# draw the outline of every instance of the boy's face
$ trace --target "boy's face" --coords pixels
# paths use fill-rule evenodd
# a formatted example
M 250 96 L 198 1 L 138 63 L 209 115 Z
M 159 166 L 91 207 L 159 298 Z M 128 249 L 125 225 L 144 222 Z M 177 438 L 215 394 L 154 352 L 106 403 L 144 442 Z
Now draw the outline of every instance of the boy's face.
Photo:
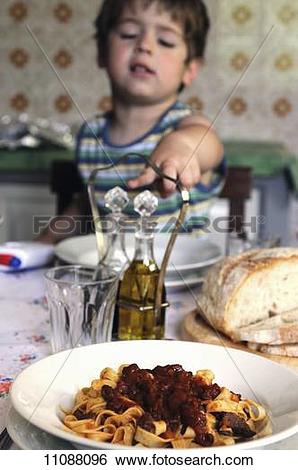
M 186 63 L 188 52 L 186 43 L 184 39 L 182 25 L 174 21 L 169 13 L 164 10 L 160 10 L 156 2 L 152 3 L 145 11 L 141 1 L 137 1 L 134 8 L 125 7 L 117 25 L 109 35 L 107 60 L 105 64 L 112 86 L 115 95 L 131 103 L 140 104 L 156 103 L 176 97 L 177 91 L 182 83 L 187 86 L 195 78 L 198 68 L 198 61 L 193 61 Z

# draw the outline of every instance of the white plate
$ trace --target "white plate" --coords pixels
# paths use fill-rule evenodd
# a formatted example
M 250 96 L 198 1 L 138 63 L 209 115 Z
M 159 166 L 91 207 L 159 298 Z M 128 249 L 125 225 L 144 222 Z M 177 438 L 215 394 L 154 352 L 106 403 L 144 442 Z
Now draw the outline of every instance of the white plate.
M 53 435 L 41 430 L 35 426 L 31 424 L 25 419 L 12 407 L 11 407 L 8 413 L 6 427 L 11 438 L 18 447 L 23 450 L 66 450 L 75 449 L 75 447 L 69 442 L 54 436 Z
M 70 442 L 59 438 L 39 429 L 39 428 L 31 424 L 18 413 L 16 411 L 12 406 L 8 412 L 6 425 L 9 435 L 18 447 L 23 450 L 71 450 L 76 449 Z M 298 434 L 297 434 L 285 440 L 266 447 L 266 449 L 277 450 L 293 450 L 298 449 Z
M 205 238 L 199 238 L 186 234 L 182 234 L 177 237 L 169 262 L 167 273 L 176 275 L 177 271 L 181 273 L 199 269 L 210 266 L 220 260 L 222 256 L 220 248 L 216 245 Z M 59 258 L 68 263 L 75 264 L 80 264 L 88 266 L 96 266 L 98 259 L 96 244 L 96 240 L 94 234 L 85 236 L 73 237 L 62 241 L 55 246 L 55 253 Z M 170 234 L 155 234 L 154 251 L 157 263 L 161 263 Z M 132 258 L 134 251 L 134 236 L 130 234 L 126 236 L 126 247 L 129 258 Z
M 166 288 L 169 289 L 178 289 L 183 290 L 200 285 L 204 282 L 204 278 L 202 277 L 200 273 L 195 273 L 189 276 L 185 275 L 184 275 L 180 278 L 170 278 L 166 279 L 165 284 Z
M 219 385 L 223 385 L 246 398 L 254 399 L 264 405 L 272 416 L 273 434 L 266 437 L 237 444 L 237 449 L 255 448 L 271 444 L 289 437 L 298 431 L 298 375 L 288 369 L 262 357 L 234 349 L 217 346 L 187 342 L 167 341 L 129 341 L 98 344 L 61 352 L 46 358 L 30 366 L 19 374 L 12 386 L 10 394 L 13 406 L 20 414 L 32 424 L 53 435 L 69 441 L 77 448 L 123 449 L 123 447 L 106 443 L 100 443 L 77 436 L 66 431 L 61 421 L 61 407 L 68 408 L 72 407 L 74 394 L 81 388 L 89 385 L 105 366 L 117 368 L 120 364 L 137 362 L 140 367 L 149 368 L 159 365 L 179 363 L 188 370 L 211 369 L 215 374 L 215 380 Z

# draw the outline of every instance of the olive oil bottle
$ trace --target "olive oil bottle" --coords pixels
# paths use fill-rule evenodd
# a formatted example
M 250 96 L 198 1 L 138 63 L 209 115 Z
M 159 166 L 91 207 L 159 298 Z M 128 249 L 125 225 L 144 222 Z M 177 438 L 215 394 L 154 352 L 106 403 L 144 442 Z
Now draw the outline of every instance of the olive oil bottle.
M 132 261 L 124 273 L 120 285 L 118 293 L 118 339 L 122 340 L 145 339 L 161 339 L 164 337 L 165 319 L 165 307 L 161 307 L 161 311 L 156 314 L 154 306 L 157 289 L 159 273 L 160 271 L 154 258 L 153 247 L 153 242 L 154 238 L 152 228 L 149 227 L 148 218 L 156 209 L 158 202 L 157 198 L 149 191 L 144 191 L 135 198 L 134 203 L 135 211 L 141 215 L 139 226 L 135 236 L 135 253 Z M 165 305 L 166 297 L 166 293 L 163 285 L 162 305 Z

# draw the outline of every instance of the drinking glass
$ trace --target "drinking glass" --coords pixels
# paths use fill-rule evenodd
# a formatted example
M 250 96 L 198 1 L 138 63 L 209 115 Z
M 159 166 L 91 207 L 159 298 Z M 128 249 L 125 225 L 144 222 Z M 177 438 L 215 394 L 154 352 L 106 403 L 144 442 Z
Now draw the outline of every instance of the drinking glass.
M 90 344 L 111 341 L 112 327 L 118 284 L 118 274 L 108 267 L 103 266 L 92 269 L 80 266 L 63 266 L 48 270 L 45 274 L 46 292 L 50 316 L 51 332 L 51 344 L 53 352 Z
M 239 234 L 235 232 L 230 232 L 227 237 L 226 256 L 232 256 L 237 255 L 246 251 L 254 249 L 269 248 L 280 246 L 281 241 L 278 236 L 264 236 L 262 237 L 258 235 L 254 238 L 250 239 L 246 237 L 244 237 Z

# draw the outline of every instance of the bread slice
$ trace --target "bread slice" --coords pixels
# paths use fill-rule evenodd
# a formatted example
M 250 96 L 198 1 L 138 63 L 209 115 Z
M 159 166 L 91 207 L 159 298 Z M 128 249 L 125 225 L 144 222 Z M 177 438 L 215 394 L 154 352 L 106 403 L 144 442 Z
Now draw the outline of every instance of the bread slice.
M 289 344 L 275 345 L 259 344 L 251 342 L 248 342 L 247 345 L 249 349 L 260 352 L 268 354 L 275 355 L 293 357 L 298 357 L 298 341 L 297 343 Z
M 274 314 L 270 318 L 253 324 L 247 327 L 241 328 L 234 334 L 234 339 L 241 341 L 249 341 L 257 343 L 261 343 L 275 345 L 279 345 L 285 343 L 298 343 L 298 308 L 279 314 Z
M 295 309 L 297 305 L 298 271 L 298 249 L 282 247 L 249 251 L 234 257 L 226 258 L 210 269 L 205 279 L 201 294 L 198 299 L 199 307 L 204 317 L 212 326 L 226 334 L 234 340 L 239 340 L 239 329 L 270 318 L 273 312 L 283 312 Z

